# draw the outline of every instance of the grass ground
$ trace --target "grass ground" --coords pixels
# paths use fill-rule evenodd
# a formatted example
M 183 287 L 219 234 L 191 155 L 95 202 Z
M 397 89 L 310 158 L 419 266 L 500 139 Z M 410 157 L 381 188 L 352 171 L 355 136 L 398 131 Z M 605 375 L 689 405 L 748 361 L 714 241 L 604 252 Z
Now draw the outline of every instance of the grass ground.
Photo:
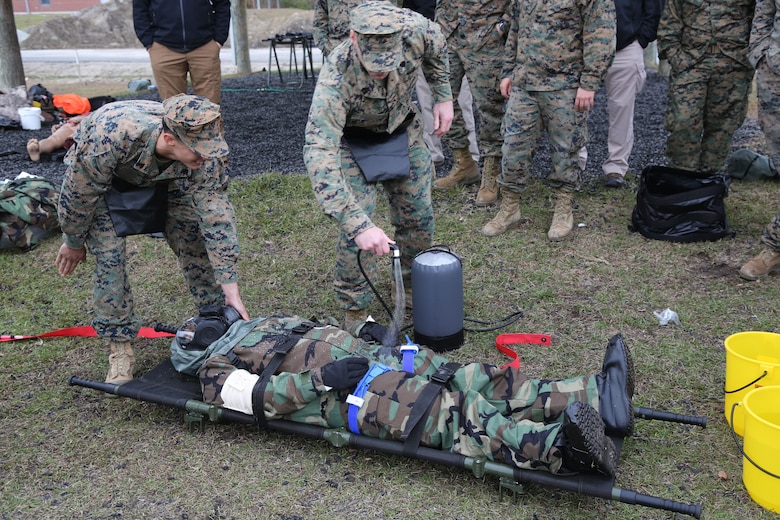
M 534 183 L 524 200 L 522 229 L 488 240 L 477 233 L 495 210 L 473 207 L 474 188 L 435 193 L 436 243 L 447 244 L 463 258 L 466 317 L 493 321 L 520 309 L 525 317 L 507 329 L 487 333 L 467 332 L 465 344 L 449 357 L 461 361 L 507 362 L 493 347 L 497 332 L 545 332 L 554 336 L 551 347 L 517 346 L 525 371 L 540 377 L 564 377 L 598 370 L 608 337 L 620 331 L 634 352 L 638 375 L 635 405 L 709 417 L 707 428 L 640 420 L 633 436 L 625 442 L 616 485 L 679 501 L 702 503 L 706 518 L 774 518 L 750 499 L 741 480 L 742 459 L 722 413 L 725 364 L 724 338 L 747 329 L 780 332 L 777 305 L 780 292 L 777 275 L 758 282 L 745 282 L 735 274 L 739 266 L 760 250 L 756 239 L 774 212 L 780 192 L 780 182 L 735 183 L 726 202 L 736 237 L 710 243 L 678 244 L 648 240 L 627 230 L 635 192 L 594 187 L 577 197 L 576 222 L 582 224 L 571 240 L 550 244 L 545 235 L 552 210 L 548 190 Z M 476 478 L 467 472 L 233 425 L 209 425 L 204 433 L 189 433 L 180 411 L 128 399 L 109 399 L 97 392 L 67 385 L 69 375 L 103 380 L 108 354 L 97 339 L 60 338 L 3 343 L 0 349 L 0 447 L 0 516 L 4 518 L 178 518 L 201 519 L 255 518 L 300 519 L 361 517 L 382 518 L 484 518 L 587 519 L 602 516 L 625 519 L 673 518 L 670 513 L 530 486 L 517 504 L 498 501 L 496 477 Z M 336 226 L 321 215 L 306 177 L 268 173 L 232 182 L 231 197 L 238 211 L 242 247 L 241 284 L 245 303 L 253 316 L 282 312 L 313 316 L 338 315 L 330 287 Z M 51 238 L 27 254 L 0 252 L 0 333 L 31 334 L 90 322 L 90 262 L 67 279 L 59 276 L 53 263 L 60 240 Z M 194 313 L 173 256 L 162 241 L 143 236 L 129 239 L 131 279 L 138 311 L 149 327 L 158 322 L 178 324 Z M 139 371 L 149 370 L 168 355 L 167 340 L 140 340 L 137 347 Z M 681 325 L 660 326 L 652 311 L 669 308 L 679 313 Z M 389 259 L 377 287 L 388 299 L 391 275 Z M 388 320 L 380 305 L 370 308 L 378 320 Z M 386 207 L 380 207 L 379 223 L 387 223 Z

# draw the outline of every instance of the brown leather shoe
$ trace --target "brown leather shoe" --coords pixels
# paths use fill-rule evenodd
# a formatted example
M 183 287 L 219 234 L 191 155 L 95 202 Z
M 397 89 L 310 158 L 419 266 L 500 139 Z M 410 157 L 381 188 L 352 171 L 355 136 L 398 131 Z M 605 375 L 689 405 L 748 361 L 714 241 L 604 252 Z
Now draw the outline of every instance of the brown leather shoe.
M 612 188 L 620 188 L 625 184 L 624 178 L 622 175 L 616 172 L 610 172 L 604 177 L 603 182 L 604 186 Z
M 746 280 L 754 281 L 780 269 L 780 252 L 767 248 L 740 268 L 739 275 Z

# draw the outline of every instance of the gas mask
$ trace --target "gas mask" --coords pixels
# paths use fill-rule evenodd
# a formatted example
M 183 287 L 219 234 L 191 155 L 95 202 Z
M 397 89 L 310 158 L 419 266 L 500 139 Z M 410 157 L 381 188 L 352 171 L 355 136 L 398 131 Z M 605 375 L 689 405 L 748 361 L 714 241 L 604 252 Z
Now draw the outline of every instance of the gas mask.
M 226 333 L 229 327 L 241 318 L 240 314 L 231 306 L 214 305 L 201 307 L 198 316 L 186 320 L 176 333 L 177 341 L 182 349 L 202 351 Z

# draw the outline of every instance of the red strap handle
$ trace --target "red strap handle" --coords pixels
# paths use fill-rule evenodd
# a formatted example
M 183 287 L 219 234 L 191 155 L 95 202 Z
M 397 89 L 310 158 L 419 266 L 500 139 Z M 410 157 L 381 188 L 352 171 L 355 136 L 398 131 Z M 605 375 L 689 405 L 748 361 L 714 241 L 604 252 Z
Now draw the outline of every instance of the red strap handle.
M 38 335 L 0 335 L 0 342 L 50 337 L 98 337 L 95 329 L 91 326 L 79 326 L 60 329 Z M 137 337 L 142 338 L 154 338 L 171 337 L 175 335 L 167 332 L 157 332 L 153 328 L 143 327 L 139 331 Z
M 518 353 L 507 345 L 520 344 L 530 344 L 545 345 L 549 346 L 551 343 L 551 336 L 542 334 L 514 333 L 508 334 L 501 334 L 496 337 L 496 348 L 501 352 L 510 357 L 513 361 L 501 367 L 502 368 L 510 367 L 519 369 L 521 365 Z

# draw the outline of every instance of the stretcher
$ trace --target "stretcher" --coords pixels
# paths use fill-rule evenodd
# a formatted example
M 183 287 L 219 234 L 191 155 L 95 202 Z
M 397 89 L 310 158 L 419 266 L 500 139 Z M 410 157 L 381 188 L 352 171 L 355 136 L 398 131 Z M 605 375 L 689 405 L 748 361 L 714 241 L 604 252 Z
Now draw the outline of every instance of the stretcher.
M 593 474 L 563 476 L 541 471 L 525 470 L 481 457 L 469 457 L 446 451 L 419 446 L 411 457 L 418 459 L 471 471 L 477 479 L 487 475 L 499 476 L 499 497 L 506 495 L 516 499 L 518 493 L 523 493 L 523 484 L 534 484 L 609 500 L 660 509 L 700 518 L 701 504 L 679 502 L 616 487 L 614 478 Z M 168 358 L 144 375 L 121 386 L 70 376 L 68 384 L 93 389 L 120 396 L 181 409 L 184 411 L 184 418 L 191 430 L 203 430 L 208 422 L 258 424 L 253 416 L 203 402 L 199 380 L 177 372 Z M 285 420 L 266 421 L 265 427 L 270 430 L 328 441 L 335 447 L 350 446 L 398 456 L 410 456 L 402 442 L 357 435 L 343 429 L 332 429 Z M 644 408 L 634 408 L 636 418 L 661 420 L 706 427 L 706 417 L 675 414 Z M 619 455 L 622 444 L 622 438 L 613 438 Z

